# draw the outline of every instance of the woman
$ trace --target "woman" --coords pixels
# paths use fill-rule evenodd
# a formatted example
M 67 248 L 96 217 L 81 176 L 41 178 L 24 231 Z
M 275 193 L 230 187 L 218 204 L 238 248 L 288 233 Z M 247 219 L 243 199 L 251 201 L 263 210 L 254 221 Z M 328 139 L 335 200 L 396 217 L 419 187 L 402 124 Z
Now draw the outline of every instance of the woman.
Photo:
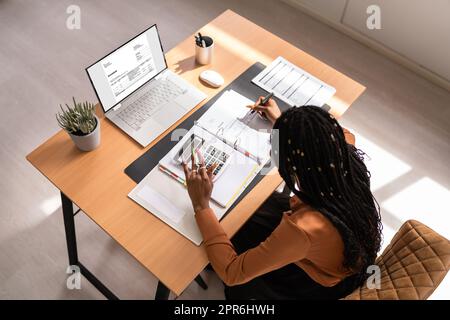
M 279 147 L 272 147 L 272 156 L 278 155 L 277 167 L 289 191 L 295 195 L 290 199 L 287 193 L 274 193 L 230 241 L 209 205 L 213 185 L 211 170 L 206 170 L 202 161 L 199 168 L 184 166 L 188 191 L 211 265 L 226 285 L 225 294 L 231 299 L 339 299 L 350 293 L 364 281 L 367 267 L 374 264 L 381 241 L 381 226 L 379 208 L 370 190 L 370 175 L 363 161 L 363 153 L 354 147 L 354 136 L 341 127 L 335 118 L 320 108 L 311 106 L 295 107 L 281 113 L 275 101 L 271 100 L 262 107 L 258 103 L 251 107 L 273 123 L 273 128 L 278 130 Z

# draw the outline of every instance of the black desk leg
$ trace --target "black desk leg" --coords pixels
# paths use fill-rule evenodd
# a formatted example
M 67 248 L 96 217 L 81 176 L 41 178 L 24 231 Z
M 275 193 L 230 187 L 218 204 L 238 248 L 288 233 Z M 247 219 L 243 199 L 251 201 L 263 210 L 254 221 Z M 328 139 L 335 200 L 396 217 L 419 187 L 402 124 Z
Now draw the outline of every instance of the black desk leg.
M 67 247 L 69 260 L 69 265 L 78 265 L 78 257 L 76 239 L 75 225 L 73 211 L 73 205 L 70 199 L 61 192 L 62 210 L 63 214 L 65 231 Z
M 80 269 L 82 275 L 93 285 L 107 298 L 111 300 L 118 300 L 118 297 L 113 293 L 84 266 L 78 259 L 74 215 L 73 208 L 73 204 L 67 196 L 61 192 L 62 209 L 63 213 L 65 231 L 69 262 L 70 265 L 77 265 Z M 168 300 L 170 292 L 170 290 L 159 280 L 155 296 L 155 300 Z M 208 287 L 199 274 L 195 279 L 195 280 L 199 286 L 206 290 Z
M 170 290 L 160 281 L 158 281 L 158 283 L 157 288 L 155 296 L 155 300 L 168 300 L 169 298 Z
M 205 282 L 201 276 L 199 274 L 195 279 L 195 280 L 200 287 L 205 290 L 209 289 L 208 288 L 207 284 Z
M 168 300 L 169 298 L 170 290 L 160 281 L 158 281 L 157 289 L 156 292 L 155 296 L 155 300 Z M 207 290 L 208 286 L 200 275 L 198 275 L 195 279 L 195 280 L 199 286 L 205 290 Z
M 107 299 L 114 300 L 118 300 L 118 297 L 115 295 L 102 283 L 83 265 L 81 263 L 78 258 L 76 238 L 74 215 L 73 208 L 73 204 L 67 196 L 61 192 L 61 198 L 66 240 L 69 260 L 69 264 L 78 266 L 82 275 L 104 295 Z

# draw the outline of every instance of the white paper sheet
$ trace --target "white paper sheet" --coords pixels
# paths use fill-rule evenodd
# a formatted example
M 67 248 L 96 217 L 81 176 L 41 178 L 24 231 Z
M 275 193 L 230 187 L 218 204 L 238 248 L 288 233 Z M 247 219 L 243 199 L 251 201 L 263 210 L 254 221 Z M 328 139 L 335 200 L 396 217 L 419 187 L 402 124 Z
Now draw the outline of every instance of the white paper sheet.
M 224 93 L 208 110 L 198 121 L 198 125 L 220 138 L 226 140 L 228 145 L 235 147 L 240 151 L 244 153 L 249 153 L 254 159 L 260 163 L 267 161 L 270 156 L 270 133 L 272 126 L 270 122 L 261 118 L 257 113 L 250 114 L 250 109 L 246 106 L 251 105 L 255 102 L 232 90 L 229 90 Z
M 144 185 L 142 189 L 136 194 L 142 199 L 161 213 L 168 217 L 173 221 L 178 224 L 184 216 L 185 212 L 178 208 L 177 206 L 173 205 L 171 201 L 148 185 Z
M 294 106 L 313 105 L 321 107 L 335 94 L 336 89 L 303 70 L 282 57 L 278 57 L 251 81 L 268 92 L 273 92 L 275 96 L 290 105 Z
M 203 240 L 202 236 L 195 220 L 191 201 L 184 185 L 178 183 L 166 174 L 162 172 L 156 167 L 127 195 L 132 199 L 155 216 L 171 227 L 176 231 L 184 236 L 195 244 L 200 245 Z M 175 211 L 177 217 L 183 217 L 176 223 L 169 212 L 173 209 L 167 209 L 155 208 L 154 203 L 150 203 L 139 195 L 142 189 L 148 187 L 154 190 L 157 189 L 159 194 L 169 195 L 173 206 L 177 206 Z M 220 206 L 212 201 L 210 205 L 219 221 L 223 216 L 227 209 Z

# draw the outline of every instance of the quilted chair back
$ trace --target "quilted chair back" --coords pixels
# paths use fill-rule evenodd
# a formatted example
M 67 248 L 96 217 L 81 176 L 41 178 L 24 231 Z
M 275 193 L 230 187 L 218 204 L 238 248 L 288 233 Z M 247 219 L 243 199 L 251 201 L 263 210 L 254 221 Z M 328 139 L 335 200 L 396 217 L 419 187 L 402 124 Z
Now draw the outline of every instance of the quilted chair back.
M 403 224 L 381 256 L 377 257 L 376 264 L 380 267 L 381 273 L 381 281 L 379 289 L 369 289 L 365 283 L 349 295 L 343 299 L 348 300 L 425 300 L 430 296 L 444 278 L 450 267 L 450 241 L 437 233 L 425 225 L 415 220 L 408 220 Z

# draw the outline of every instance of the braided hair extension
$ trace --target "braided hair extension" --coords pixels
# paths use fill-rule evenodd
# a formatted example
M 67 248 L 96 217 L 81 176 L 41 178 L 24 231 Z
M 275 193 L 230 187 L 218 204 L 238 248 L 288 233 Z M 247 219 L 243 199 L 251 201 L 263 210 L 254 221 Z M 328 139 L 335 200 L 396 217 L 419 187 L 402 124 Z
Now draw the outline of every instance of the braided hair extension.
M 368 266 L 374 263 L 381 244 L 381 233 L 382 227 L 379 206 L 372 194 L 370 188 L 370 175 L 364 163 L 364 153 L 352 145 L 346 142 L 344 133 L 342 128 L 334 117 L 320 108 L 313 106 L 292 107 L 283 113 L 275 122 L 274 129 L 278 129 L 279 141 L 279 172 L 289 188 L 304 202 L 327 217 L 338 230 L 344 242 L 344 267 L 349 269 L 363 277 Z

